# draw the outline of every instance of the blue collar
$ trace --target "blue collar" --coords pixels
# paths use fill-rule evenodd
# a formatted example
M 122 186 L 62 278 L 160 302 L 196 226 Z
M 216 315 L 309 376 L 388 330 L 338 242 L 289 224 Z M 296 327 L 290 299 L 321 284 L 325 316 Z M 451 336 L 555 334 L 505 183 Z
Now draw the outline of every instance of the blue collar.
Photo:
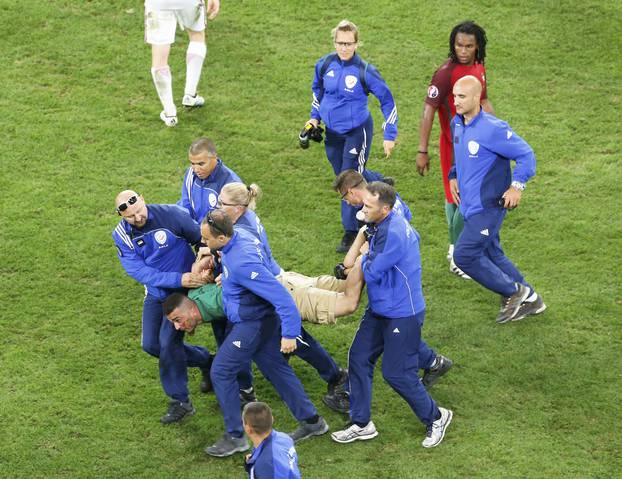
M 220 251 L 224 254 L 228 253 L 232 248 L 237 241 L 238 234 L 234 229 L 234 233 L 230 240 Z
M 464 116 L 462 115 L 458 115 L 458 116 L 461 120 L 462 124 L 465 128 L 475 126 L 477 122 L 478 122 L 485 112 L 484 113 L 483 107 L 482 109 L 480 105 L 480 110 L 478 114 L 467 124 L 464 120 Z
M 272 430 L 269 436 L 266 437 L 253 451 L 251 456 L 247 462 L 249 464 L 254 464 L 257 458 L 261 453 L 263 449 L 267 444 L 271 442 L 273 438 L 276 434 L 276 430 Z

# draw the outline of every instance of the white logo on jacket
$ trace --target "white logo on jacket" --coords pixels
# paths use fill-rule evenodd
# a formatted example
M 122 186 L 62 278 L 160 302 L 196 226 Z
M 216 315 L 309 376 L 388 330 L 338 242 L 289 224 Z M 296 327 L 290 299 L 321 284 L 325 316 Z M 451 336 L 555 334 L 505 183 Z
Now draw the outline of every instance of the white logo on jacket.
M 347 75 L 345 78 L 345 83 L 347 88 L 352 89 L 357 84 L 358 80 L 356 76 L 352 75 Z
M 433 99 L 437 97 L 438 97 L 439 92 L 437 87 L 435 85 L 431 85 L 428 89 L 428 97 Z
M 334 77 L 334 72 L 335 71 L 331 70 L 325 75 L 328 77 Z
M 512 137 L 513 133 L 511 130 L 508 130 L 507 133 L 507 138 L 508 140 Z
M 258 275 L 259 277 L 259 273 L 252 271 L 250 277 L 253 281 Z
M 218 199 L 216 194 L 214 193 L 210 193 L 208 196 L 208 200 L 210 207 L 214 208 L 215 207 L 216 207 Z
M 155 231 L 154 238 L 158 244 L 163 245 L 165 244 L 167 240 L 167 236 L 165 231 L 161 230 Z
M 472 155 L 476 155 L 479 150 L 480 145 L 476 142 L 472 140 L 468 142 L 468 149 L 471 154 Z

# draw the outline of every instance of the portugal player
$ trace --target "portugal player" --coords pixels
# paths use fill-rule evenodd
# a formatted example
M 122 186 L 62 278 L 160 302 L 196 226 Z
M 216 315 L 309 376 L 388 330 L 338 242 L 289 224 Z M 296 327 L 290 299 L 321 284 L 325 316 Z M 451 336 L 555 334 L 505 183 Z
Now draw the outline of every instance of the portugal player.
M 422 177 L 429 168 L 428 144 L 435 113 L 438 109 L 441 132 L 439 145 L 442 176 L 445 194 L 445 208 L 449 229 L 449 249 L 447 257 L 450 262 L 450 271 L 468 280 L 468 277 L 453 263 L 453 247 L 462 231 L 463 219 L 451 195 L 447 176 L 453 162 L 453 148 L 450 121 L 456 115 L 452 90 L 456 81 L 465 76 L 472 75 L 480 80 L 483 87 L 480 106 L 488 113 L 494 113 L 493 108 L 487 97 L 484 60 L 486 52 L 486 34 L 483 28 L 471 21 L 466 21 L 455 26 L 450 34 L 449 45 L 450 49 L 447 61 L 434 73 L 426 96 L 420 130 L 419 148 L 416 158 L 416 167 Z

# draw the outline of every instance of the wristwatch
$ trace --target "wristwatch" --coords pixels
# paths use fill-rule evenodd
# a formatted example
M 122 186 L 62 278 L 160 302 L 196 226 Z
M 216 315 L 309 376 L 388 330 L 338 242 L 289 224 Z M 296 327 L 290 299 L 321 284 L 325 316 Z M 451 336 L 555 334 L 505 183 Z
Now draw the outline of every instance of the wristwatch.
M 525 190 L 526 186 L 526 184 L 518 181 L 512 181 L 511 186 L 521 192 Z

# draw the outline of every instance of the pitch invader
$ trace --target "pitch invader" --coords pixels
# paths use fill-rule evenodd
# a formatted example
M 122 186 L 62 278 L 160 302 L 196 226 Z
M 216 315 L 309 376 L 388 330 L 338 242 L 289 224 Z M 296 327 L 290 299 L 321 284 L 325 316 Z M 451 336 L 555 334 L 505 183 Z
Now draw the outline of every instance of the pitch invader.
M 152 46 L 152 64 L 151 73 L 154 84 L 163 108 L 160 117 L 166 126 L 172 127 L 178 123 L 176 106 L 173 100 L 172 85 L 172 76 L 168 61 L 171 46 L 174 42 L 177 24 L 183 29 L 187 30 L 189 42 L 186 54 L 186 82 L 182 104 L 186 107 L 201 107 L 204 103 L 204 98 L 197 94 L 197 88 L 206 51 L 205 35 L 206 17 L 211 20 L 217 16 L 220 6 L 220 0 L 207 0 L 207 6 L 203 0 L 145 0 L 145 41 Z

